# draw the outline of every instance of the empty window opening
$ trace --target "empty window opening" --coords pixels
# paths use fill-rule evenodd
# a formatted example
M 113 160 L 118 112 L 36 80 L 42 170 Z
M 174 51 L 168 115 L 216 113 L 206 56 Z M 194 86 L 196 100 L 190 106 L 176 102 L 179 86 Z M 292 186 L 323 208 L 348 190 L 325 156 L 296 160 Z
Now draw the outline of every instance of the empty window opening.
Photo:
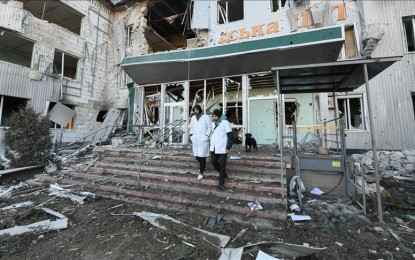
M 104 122 L 105 117 L 108 111 L 109 110 L 102 110 L 100 111 L 99 112 L 97 116 L 96 121 L 97 122 Z
M 350 130 L 355 129 L 365 129 L 364 115 L 363 110 L 363 101 L 362 97 L 338 97 L 337 100 L 338 106 L 339 116 L 345 118 L 346 125 L 346 129 Z
M 344 51 L 344 55 L 345 59 L 350 59 L 357 58 L 357 48 L 356 44 L 355 31 L 353 26 L 352 26 L 345 29 L 345 34 Z
M 33 42 L 20 37 L 6 31 L 0 29 L 0 60 L 19 65 L 31 68 L 31 63 L 34 44 Z
M 412 103 L 413 107 L 414 117 L 415 119 L 415 92 L 410 93 L 413 95 L 411 95 L 412 97 Z
M 218 23 L 221 24 L 240 20 L 244 19 L 244 1 L 236 0 L 218 0 Z
M 13 113 L 18 111 L 22 107 L 26 107 L 28 101 L 29 100 L 20 98 L 7 96 L 1 96 L 0 101 L 1 106 L 2 106 L 0 110 L 1 115 L 0 116 L 1 126 L 8 126 L 10 118 Z
M 51 123 L 50 128 L 57 129 L 73 129 L 74 123 L 74 116 L 73 119 L 72 117 L 67 125 L 61 125 L 57 123 L 51 121 Z M 48 109 L 48 114 L 52 109 L 52 108 L 58 103 L 54 102 L 50 102 Z M 73 105 L 64 104 L 65 106 L 71 108 L 69 109 L 75 110 L 75 106 Z
M 415 50 L 415 17 L 404 17 L 403 20 L 404 27 L 405 31 L 406 41 L 407 44 L 408 52 L 414 52 Z
M 62 74 L 62 67 L 63 65 L 63 76 L 69 78 L 76 79 L 77 75 L 78 58 L 62 52 L 58 50 L 55 50 L 54 60 L 53 65 L 54 63 L 54 73 L 58 74 Z
M 134 26 L 130 25 L 126 27 L 126 46 L 132 46 L 132 33 L 133 27 Z
M 286 0 L 271 0 L 271 7 L 272 12 L 282 11 L 284 6 L 285 6 Z
M 80 36 L 82 18 L 83 16 L 75 10 L 59 1 L 38 1 L 22 0 L 18 0 L 23 3 L 23 8 L 33 14 L 36 18 L 40 19 L 53 23 L 70 31 Z

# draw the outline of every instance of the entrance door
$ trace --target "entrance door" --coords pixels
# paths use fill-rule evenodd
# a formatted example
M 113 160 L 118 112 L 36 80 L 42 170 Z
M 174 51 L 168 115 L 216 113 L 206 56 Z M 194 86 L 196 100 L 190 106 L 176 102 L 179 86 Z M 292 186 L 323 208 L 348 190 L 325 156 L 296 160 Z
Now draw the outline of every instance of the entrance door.
M 276 113 L 275 109 L 276 99 L 274 98 L 269 99 L 248 99 L 249 106 L 248 115 L 248 132 L 251 133 L 256 140 L 258 144 L 273 144 L 277 142 L 277 133 L 275 117 Z
M 183 144 L 183 126 L 181 123 L 184 119 L 184 102 L 176 102 L 174 103 L 164 103 L 164 126 L 170 126 L 166 130 L 165 138 L 164 142 L 171 144 Z

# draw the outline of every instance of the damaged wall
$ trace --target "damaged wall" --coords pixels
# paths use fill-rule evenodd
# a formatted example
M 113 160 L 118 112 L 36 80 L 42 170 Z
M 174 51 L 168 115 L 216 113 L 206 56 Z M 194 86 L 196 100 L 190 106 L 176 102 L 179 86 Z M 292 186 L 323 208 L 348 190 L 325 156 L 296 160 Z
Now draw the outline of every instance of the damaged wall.
M 59 102 L 74 105 L 76 114 L 74 124 L 74 129 L 64 130 L 61 137 L 62 142 L 71 142 L 83 137 L 99 127 L 96 118 L 100 110 L 105 110 L 113 106 L 120 108 L 125 108 L 127 104 L 126 100 L 128 96 L 119 85 L 115 71 L 120 71 L 114 60 L 114 48 L 112 22 L 112 11 L 98 1 L 61 1 L 83 16 L 80 36 L 54 24 L 37 18 L 23 8 L 22 3 L 17 1 L 0 2 L 0 9 L 5 15 L 0 20 L 0 26 L 17 36 L 22 37 L 34 42 L 32 61 L 30 68 L 0 61 L 0 94 L 29 99 L 36 112 L 45 113 L 50 102 Z M 61 55 L 63 53 L 69 60 L 71 56 L 77 61 L 74 79 L 65 77 L 61 78 L 56 72 L 56 66 L 53 65 L 56 58 L 56 52 Z
M 415 119 L 413 103 L 411 93 L 415 93 L 415 55 L 412 53 L 408 53 L 407 49 L 402 17 L 407 16 L 413 16 L 415 13 L 415 1 L 365 1 L 360 2 L 363 9 L 365 26 L 373 25 L 379 28 L 383 28 L 384 32 L 376 47 L 371 55 L 372 58 L 388 56 L 398 56 L 403 55 L 402 60 L 396 63 L 379 75 L 370 81 L 372 109 L 375 133 L 377 134 L 377 143 L 378 149 L 391 150 L 413 149 L 415 146 L 415 137 L 414 133 L 415 125 Z M 363 132 L 347 132 L 347 147 L 354 149 L 371 149 L 370 133 L 367 131 Z M 355 91 L 361 93 L 365 93 L 365 88 L 361 87 Z

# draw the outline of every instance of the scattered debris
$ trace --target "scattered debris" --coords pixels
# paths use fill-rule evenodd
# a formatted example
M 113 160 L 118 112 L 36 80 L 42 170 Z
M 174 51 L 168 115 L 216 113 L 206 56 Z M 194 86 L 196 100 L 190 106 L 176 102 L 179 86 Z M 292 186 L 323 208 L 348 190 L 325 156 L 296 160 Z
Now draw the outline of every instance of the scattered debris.
M 291 215 L 291 218 L 294 222 L 307 221 L 311 220 L 311 217 L 307 215 Z
M 247 246 L 236 248 L 227 248 L 223 249 L 219 260 L 234 260 L 241 259 L 243 254 L 244 249 L 252 247 L 258 248 L 258 252 L 261 248 L 262 251 L 268 251 L 273 254 L 279 253 L 289 257 L 303 257 L 315 254 L 321 251 L 326 249 L 326 247 L 320 248 L 305 246 L 292 244 L 281 242 L 260 242 L 260 243 L 245 245 Z
M 259 249 L 258 256 L 257 254 L 256 260 L 281 260 L 283 259 L 273 257 L 267 254 L 260 250 Z
M 8 206 L 1 208 L 0 207 L 0 211 L 6 211 L 6 210 L 18 208 L 23 207 L 29 206 L 33 205 L 33 202 L 32 201 L 28 201 L 26 202 L 18 203 Z
M 244 234 L 248 229 L 249 228 L 244 228 L 246 229 L 242 229 L 235 237 L 231 242 L 233 243 L 233 242 Z
M 68 219 L 64 215 L 60 213 L 47 208 L 42 208 L 45 212 L 54 216 L 58 218 L 58 219 L 53 221 L 51 220 L 46 220 L 33 223 L 28 225 L 22 226 L 14 226 L 16 227 L 0 230 L 0 236 L 3 235 L 17 235 L 29 232 L 45 232 L 53 230 L 57 230 L 66 229 L 68 225 Z
M 248 205 L 251 210 L 251 211 L 258 210 L 263 210 L 263 208 L 259 202 L 257 201 L 253 202 L 248 202 Z
M 167 215 L 162 215 L 160 214 L 143 211 L 141 212 L 134 212 L 133 214 L 147 221 L 153 225 L 163 230 L 167 230 L 167 227 L 159 223 L 161 222 L 170 221 L 178 225 L 183 225 L 183 226 L 192 228 L 195 231 L 197 231 L 203 234 L 202 236 L 206 236 L 214 238 L 209 240 L 205 238 L 206 240 L 204 241 L 208 241 L 217 246 L 222 248 L 226 246 L 230 239 L 230 237 L 228 236 L 218 234 L 207 231 L 197 228 L 188 225 L 170 217 Z M 190 243 L 188 244 L 183 241 L 182 242 L 188 245 L 190 245 Z
M 49 191 L 50 192 L 49 195 L 53 195 L 58 197 L 67 198 L 71 199 L 71 200 L 76 202 L 80 204 L 84 204 L 84 201 L 88 196 L 92 194 L 93 193 L 83 193 L 84 196 L 79 196 L 75 194 L 73 194 L 71 190 L 62 188 L 59 184 L 55 183 L 56 184 L 50 184 Z

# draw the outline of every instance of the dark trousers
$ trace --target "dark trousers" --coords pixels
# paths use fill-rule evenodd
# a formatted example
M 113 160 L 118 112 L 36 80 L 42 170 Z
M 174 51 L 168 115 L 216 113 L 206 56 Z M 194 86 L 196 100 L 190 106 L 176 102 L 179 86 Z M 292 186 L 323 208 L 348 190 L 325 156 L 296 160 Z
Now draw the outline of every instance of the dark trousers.
M 226 168 L 227 154 L 216 154 L 213 152 L 211 152 L 211 160 L 212 164 L 215 169 L 215 170 L 219 172 L 219 185 L 224 185 L 224 181 L 227 176 L 226 172 Z
M 200 168 L 199 169 L 200 173 L 203 174 L 203 173 L 206 168 L 206 157 L 196 157 L 198 156 L 195 157 L 199 163 Z

